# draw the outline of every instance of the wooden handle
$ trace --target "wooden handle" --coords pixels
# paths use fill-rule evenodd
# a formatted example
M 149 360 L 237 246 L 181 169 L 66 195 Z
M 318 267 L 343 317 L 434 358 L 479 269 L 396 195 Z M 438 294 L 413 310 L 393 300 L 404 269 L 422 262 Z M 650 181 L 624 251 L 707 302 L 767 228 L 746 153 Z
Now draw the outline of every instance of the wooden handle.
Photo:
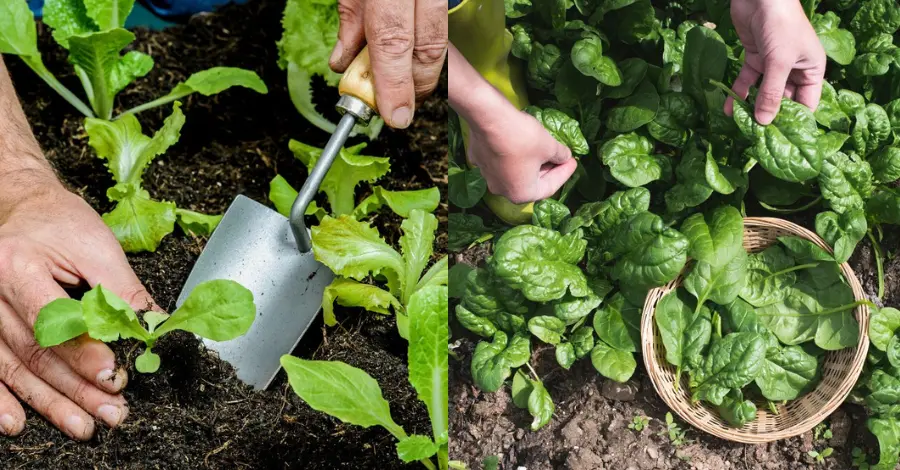
M 339 85 L 339 93 L 342 95 L 351 95 L 361 100 L 365 103 L 377 113 L 374 82 L 374 77 L 371 66 L 368 48 L 367 45 L 354 60 L 344 73 Z

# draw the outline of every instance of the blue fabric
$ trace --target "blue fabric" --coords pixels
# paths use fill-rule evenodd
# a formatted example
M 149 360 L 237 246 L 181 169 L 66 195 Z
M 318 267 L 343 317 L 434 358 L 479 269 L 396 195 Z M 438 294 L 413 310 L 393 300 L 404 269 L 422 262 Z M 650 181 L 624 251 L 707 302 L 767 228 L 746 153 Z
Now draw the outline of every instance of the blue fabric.
M 463 0 L 448 0 L 448 10 L 451 9 L 452 9 L 459 5 L 462 1 Z
M 243 4 L 249 0 L 145 0 L 146 7 L 156 15 L 164 17 L 187 16 L 201 12 L 211 11 L 220 6 L 231 3 L 236 3 Z M 44 0 L 28 0 L 29 5 L 36 17 L 41 17 Z M 139 5 L 135 5 L 135 12 L 139 12 L 141 9 Z

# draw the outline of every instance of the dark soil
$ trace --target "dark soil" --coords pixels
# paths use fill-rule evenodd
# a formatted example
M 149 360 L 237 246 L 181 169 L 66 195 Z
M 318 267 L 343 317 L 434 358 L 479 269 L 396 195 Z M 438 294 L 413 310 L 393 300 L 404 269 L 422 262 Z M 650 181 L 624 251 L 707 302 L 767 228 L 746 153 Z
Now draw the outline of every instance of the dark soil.
M 877 457 L 878 443 L 865 427 L 866 416 L 862 407 L 846 403 L 826 421 L 835 436 L 831 439 L 815 439 L 812 431 L 798 437 L 762 445 L 744 445 L 719 439 L 680 423 L 686 432 L 687 443 L 675 446 L 665 434 L 667 406 L 656 394 L 640 360 L 633 379 L 623 386 L 600 376 L 586 360 L 580 361 L 568 372 L 557 365 L 552 348 L 535 348 L 531 361 L 554 399 L 556 410 L 550 423 L 537 432 L 530 431 L 531 415 L 513 405 L 507 387 L 495 393 L 483 393 L 473 384 L 469 367 L 477 339 L 457 325 L 454 329 L 456 360 L 450 364 L 450 391 L 451 458 L 462 460 L 477 470 L 486 456 L 499 455 L 502 469 L 632 470 L 692 469 L 703 470 L 744 469 L 748 470 L 851 469 L 851 453 L 854 447 L 860 447 Z M 900 233 L 885 232 L 881 245 L 890 258 L 885 261 L 885 288 L 884 305 L 900 306 L 900 259 L 893 256 L 900 248 Z M 865 239 L 849 262 L 872 300 L 877 298 L 877 273 L 871 245 Z M 489 243 L 452 256 L 454 261 L 477 265 L 490 254 Z M 636 415 L 650 418 L 649 427 L 639 433 L 627 427 Z M 835 452 L 820 464 L 807 454 L 811 450 L 820 451 L 831 446 Z M 812 227 L 815 214 L 801 214 L 786 218 L 807 227 Z M 762 212 L 749 214 L 773 216 Z
M 391 435 L 379 428 L 364 429 L 347 425 L 308 408 L 289 388 L 282 372 L 267 392 L 256 393 L 238 381 L 229 366 L 205 351 L 191 334 L 171 335 L 156 346 L 163 363 L 159 373 L 145 376 L 130 369 L 130 382 L 125 394 L 131 408 L 128 420 L 116 431 L 100 427 L 94 439 L 86 444 L 72 442 L 29 409 L 26 430 L 18 439 L 0 439 L 0 467 L 47 469 L 160 469 L 401 468 Z M 238 193 L 266 202 L 269 182 L 278 172 L 299 188 L 306 171 L 287 148 L 291 138 L 322 147 L 330 136 L 309 125 L 293 108 L 286 90 L 285 73 L 278 68 L 275 42 L 280 38 L 283 1 L 256 0 L 245 6 L 230 6 L 215 14 L 194 17 L 187 25 L 162 32 L 138 31 L 134 47 L 153 56 L 157 67 L 118 96 L 120 111 L 162 95 L 193 72 L 216 66 L 242 67 L 257 71 L 271 89 L 266 97 L 238 88 L 213 97 L 191 96 L 183 102 L 187 121 L 180 142 L 154 161 L 144 177 L 144 187 L 157 199 L 175 201 L 179 207 L 210 213 L 222 213 Z M 428 414 L 408 382 L 404 341 L 397 335 L 393 318 L 371 315 L 360 310 L 336 307 L 341 325 L 327 329 L 318 321 L 293 353 L 301 357 L 344 361 L 371 374 L 380 384 L 396 421 L 410 433 L 429 434 Z M 93 155 L 81 126 L 81 118 L 14 57 L 6 60 L 38 141 L 64 181 L 101 213 L 112 209 L 104 194 L 112 181 L 102 161 Z M 446 198 L 447 169 L 446 124 L 446 77 L 438 94 L 422 106 L 410 131 L 384 130 L 378 140 L 370 144 L 365 154 L 391 157 L 392 173 L 377 183 L 390 189 L 419 189 L 437 185 Z M 205 241 L 186 236 L 177 228 L 155 252 L 128 256 L 131 264 L 159 305 L 170 310 Z M 62 51 L 41 26 L 40 45 L 47 67 L 74 90 L 81 90 Z M 400 219 L 384 211 L 372 219 L 391 243 L 398 239 Z M 138 116 L 147 134 L 157 130 L 172 108 L 150 110 Z M 441 226 L 436 252 L 446 249 L 446 204 L 438 209 Z M 140 349 L 128 342 L 113 346 L 117 353 L 131 362 Z M 320 85 L 317 99 L 325 110 L 338 96 Z

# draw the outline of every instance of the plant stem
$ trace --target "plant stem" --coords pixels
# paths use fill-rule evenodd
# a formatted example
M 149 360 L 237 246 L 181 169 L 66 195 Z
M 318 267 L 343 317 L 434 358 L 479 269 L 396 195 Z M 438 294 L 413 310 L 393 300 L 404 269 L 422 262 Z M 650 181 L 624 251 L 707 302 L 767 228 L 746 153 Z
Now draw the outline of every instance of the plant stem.
M 429 470 L 437 470 L 437 468 L 430 459 L 423 459 L 418 461 Z
M 760 205 L 766 209 L 773 212 L 784 214 L 790 214 L 794 213 L 801 212 L 814 206 L 821 202 L 823 198 L 822 196 L 819 196 L 807 204 L 796 208 L 781 208 L 769 205 L 759 200 Z
M 719 88 L 728 95 L 734 99 L 738 101 L 745 101 L 745 99 L 736 94 L 732 89 L 721 82 L 715 80 L 709 79 L 709 83 L 718 88 Z
M 131 114 L 135 114 L 140 112 L 167 104 L 182 98 L 191 94 L 193 92 L 182 92 L 184 93 L 173 94 L 169 94 L 157 99 L 132 108 L 123 112 L 120 115 L 116 116 L 114 120 L 116 120 L 125 115 Z
M 532 374 L 536 381 L 541 382 L 540 378 L 534 369 L 531 365 L 530 362 L 526 362 L 526 365 Z
M 880 244 L 875 237 L 872 230 L 867 231 L 867 235 L 873 246 L 877 270 L 878 280 L 878 291 L 877 296 L 880 301 L 884 297 L 884 262 L 883 255 Z
M 819 263 L 809 263 L 807 264 L 799 265 L 776 272 L 769 275 L 762 279 L 762 282 L 764 282 L 770 278 L 792 272 L 800 270 L 812 268 L 817 267 Z
M 743 173 L 748 175 L 750 171 L 755 167 L 758 162 L 756 159 L 751 158 L 745 165 L 743 168 Z
M 866 305 L 872 307 L 876 306 L 873 303 L 867 300 L 859 300 L 850 304 L 825 310 L 819 312 L 815 312 L 800 314 L 775 313 L 769 314 L 761 313 L 757 313 L 757 316 L 762 316 L 766 317 L 773 316 L 778 316 L 790 318 L 795 318 L 815 316 L 824 316 L 852 309 L 862 305 Z
M 43 80 L 62 97 L 86 117 L 91 118 L 95 117 L 93 111 L 80 99 L 70 90 L 61 83 L 56 78 L 46 67 L 38 54 L 37 56 L 21 56 L 21 59 Z

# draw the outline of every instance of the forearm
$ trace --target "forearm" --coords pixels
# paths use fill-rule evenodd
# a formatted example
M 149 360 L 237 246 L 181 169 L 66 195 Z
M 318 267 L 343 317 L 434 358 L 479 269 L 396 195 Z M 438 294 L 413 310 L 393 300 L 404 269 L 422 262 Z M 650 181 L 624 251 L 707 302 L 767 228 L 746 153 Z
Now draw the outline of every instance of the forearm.
M 516 111 L 510 102 L 495 88 L 481 76 L 451 43 L 448 52 L 448 63 L 449 77 L 448 92 L 450 105 L 465 121 L 474 126 L 488 126 L 497 116 L 509 111 Z
M 52 173 L 52 169 L 44 157 L 27 121 L 26 117 L 17 97 L 12 83 L 2 57 L 0 57 L 0 186 L 10 173 L 31 172 L 48 172 Z

